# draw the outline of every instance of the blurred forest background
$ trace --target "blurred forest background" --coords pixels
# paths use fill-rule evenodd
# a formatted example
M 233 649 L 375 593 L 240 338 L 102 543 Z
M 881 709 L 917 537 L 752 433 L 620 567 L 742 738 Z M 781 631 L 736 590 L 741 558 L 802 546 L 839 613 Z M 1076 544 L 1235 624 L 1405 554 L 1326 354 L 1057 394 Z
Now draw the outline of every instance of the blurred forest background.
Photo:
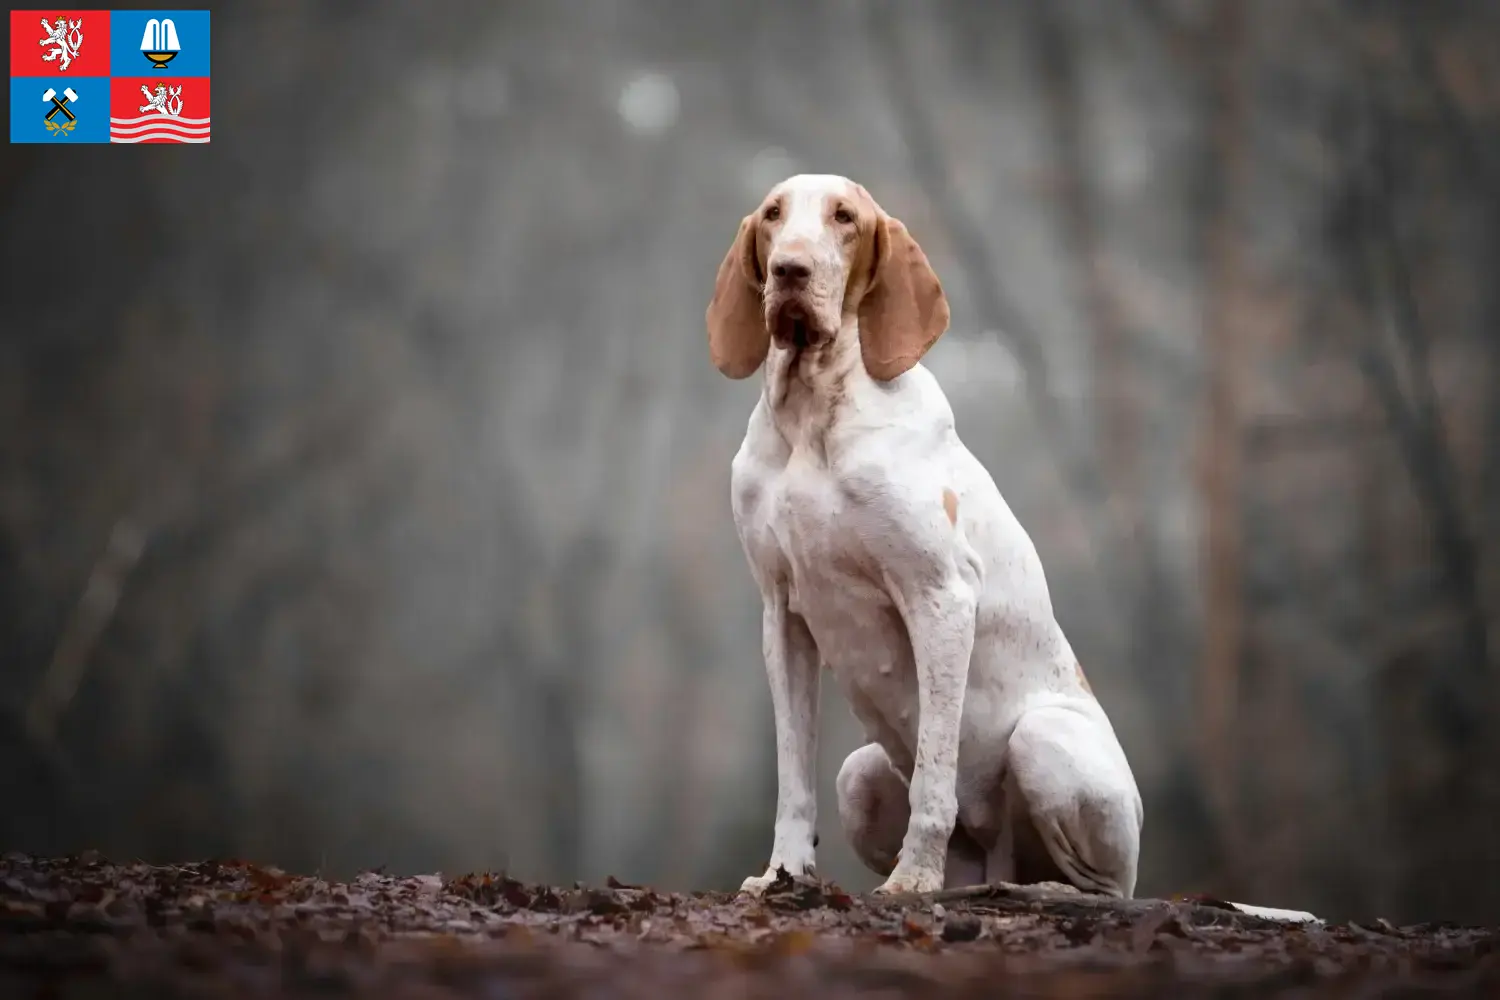
M 917 234 L 949 290 L 954 323 L 927 359 L 952 399 L 962 436 L 991 471 L 1041 550 L 1061 618 L 1130 756 L 1147 804 L 1141 894 L 1203 891 L 1336 915 L 1500 921 L 1500 690 L 1500 4 L 1478 0 L 990 0 L 379 2 L 267 2 L 214 11 L 214 142 L 202 148 L 8 147 L 0 161 L 0 847 L 170 859 L 239 855 L 304 871 L 506 869 L 529 880 L 622 879 L 676 888 L 731 887 L 765 863 L 775 794 L 772 722 L 760 653 L 758 602 L 729 518 L 727 472 L 760 383 L 725 381 L 709 365 L 702 312 L 738 221 L 775 181 L 800 170 L 852 174 Z M 858 733 L 833 685 L 824 683 L 820 868 L 854 889 L 872 886 L 838 833 L 831 780 Z

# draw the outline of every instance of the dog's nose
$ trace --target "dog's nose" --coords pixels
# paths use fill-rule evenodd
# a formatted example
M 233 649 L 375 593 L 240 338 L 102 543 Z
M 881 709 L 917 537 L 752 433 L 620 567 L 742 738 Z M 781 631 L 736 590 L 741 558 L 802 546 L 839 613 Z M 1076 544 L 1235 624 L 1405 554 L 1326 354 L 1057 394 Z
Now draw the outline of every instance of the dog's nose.
M 812 272 L 810 261 L 805 257 L 790 255 L 781 255 L 774 258 L 770 263 L 771 274 L 779 281 L 797 285 L 804 284 L 810 279 Z

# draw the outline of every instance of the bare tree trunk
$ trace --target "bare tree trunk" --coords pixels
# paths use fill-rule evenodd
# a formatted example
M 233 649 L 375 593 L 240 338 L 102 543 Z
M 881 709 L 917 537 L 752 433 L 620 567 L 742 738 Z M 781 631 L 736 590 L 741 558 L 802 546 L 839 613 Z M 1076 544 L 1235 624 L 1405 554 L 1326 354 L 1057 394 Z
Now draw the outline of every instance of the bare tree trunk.
M 677 601 L 662 610 L 664 630 L 671 661 L 678 666 L 664 692 L 665 702 L 660 708 L 661 720 L 668 730 L 659 740 L 649 771 L 658 778 L 647 792 L 649 821 L 633 853 L 631 872 L 641 872 L 655 883 L 679 886 L 690 874 L 703 827 L 700 770 L 692 760 L 697 732 L 692 722 L 714 652 L 700 621 L 687 611 L 692 607 L 668 581 L 661 585 L 662 591 Z M 764 743 L 774 748 L 774 739 Z M 774 775 L 774 766 L 766 770 Z
M 1095 448 L 1102 469 L 1106 503 L 1114 509 L 1121 532 L 1119 557 L 1133 565 L 1139 528 L 1136 473 L 1138 444 L 1135 415 L 1129 399 L 1130 376 L 1125 327 L 1107 279 L 1092 173 L 1085 112 L 1073 29 L 1065 22 L 1064 7 L 1053 2 L 1028 6 L 1052 137 L 1065 235 L 1074 263 L 1077 295 L 1089 323 L 1095 412 Z
M 1199 714 L 1201 745 L 1208 796 L 1216 812 L 1225 853 L 1226 891 L 1237 891 L 1241 847 L 1237 816 L 1236 703 L 1245 639 L 1245 620 L 1242 589 L 1241 432 L 1242 378 L 1245 370 L 1244 343 L 1236 319 L 1244 305 L 1241 206 L 1247 171 L 1246 130 L 1244 6 L 1241 0 L 1225 0 L 1216 7 L 1213 27 L 1215 63 L 1211 70 L 1211 132 L 1216 174 L 1207 222 L 1210 265 L 1204 332 L 1205 389 L 1198 458 L 1204 535 L 1202 568 L 1205 604 Z

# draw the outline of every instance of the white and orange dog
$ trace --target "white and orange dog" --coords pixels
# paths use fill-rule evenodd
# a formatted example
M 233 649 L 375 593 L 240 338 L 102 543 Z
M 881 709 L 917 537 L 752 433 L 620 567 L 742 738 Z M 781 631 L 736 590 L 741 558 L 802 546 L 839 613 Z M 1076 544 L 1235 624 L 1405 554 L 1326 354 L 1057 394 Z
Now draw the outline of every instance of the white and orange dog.
M 781 182 L 745 220 L 721 265 L 706 318 L 712 359 L 723 375 L 740 380 L 765 367 L 763 389 L 731 471 L 736 528 L 764 601 L 763 644 L 776 727 L 778 796 L 769 868 L 741 887 L 755 894 L 772 882 L 779 867 L 797 876 L 814 871 L 816 709 L 821 667 L 835 675 L 869 741 L 846 759 L 836 780 L 841 823 L 862 861 L 887 879 L 877 892 L 921 892 L 983 882 L 1067 881 L 1085 890 L 1127 898 L 1134 894 L 1143 814 L 1136 783 L 1118 740 L 1056 620 L 1039 556 L 988 473 L 959 439 L 945 393 L 919 361 L 946 328 L 950 314 L 941 284 L 913 236 L 860 186 L 842 177 L 802 175 Z

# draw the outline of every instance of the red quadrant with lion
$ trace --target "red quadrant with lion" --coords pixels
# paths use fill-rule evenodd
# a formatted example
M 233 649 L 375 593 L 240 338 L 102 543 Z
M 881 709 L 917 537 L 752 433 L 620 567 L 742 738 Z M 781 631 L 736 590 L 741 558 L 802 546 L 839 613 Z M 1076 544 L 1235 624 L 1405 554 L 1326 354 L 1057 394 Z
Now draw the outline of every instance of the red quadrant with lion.
M 117 143 L 206 143 L 210 141 L 210 79 L 206 77 L 184 77 L 168 78 L 142 76 L 138 77 L 115 77 L 111 79 L 110 142 Z
M 109 10 L 16 10 L 10 12 L 10 75 L 29 77 L 61 76 L 82 77 L 104 77 L 110 74 L 111 20 Z

